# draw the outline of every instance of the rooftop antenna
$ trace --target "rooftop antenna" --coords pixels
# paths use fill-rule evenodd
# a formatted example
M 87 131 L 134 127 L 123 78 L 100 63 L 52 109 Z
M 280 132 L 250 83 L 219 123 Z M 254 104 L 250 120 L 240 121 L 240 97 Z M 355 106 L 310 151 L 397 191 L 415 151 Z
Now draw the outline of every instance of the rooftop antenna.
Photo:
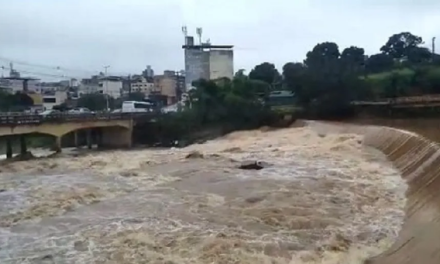
M 202 37 L 202 29 L 203 28 L 200 27 L 196 28 L 196 32 L 198 36 L 199 40 L 199 44 L 202 45 L 202 39 L 201 41 Z
M 182 26 L 182 32 L 184 36 L 184 41 L 185 45 L 189 44 L 187 42 L 186 36 L 187 38 L 187 27 L 186 26 Z
M 9 66 L 10 70 L 9 68 L 10 71 L 9 76 L 11 77 L 15 77 L 14 74 L 15 76 L 15 72 L 13 68 L 13 63 L 11 62 L 10 61 Z

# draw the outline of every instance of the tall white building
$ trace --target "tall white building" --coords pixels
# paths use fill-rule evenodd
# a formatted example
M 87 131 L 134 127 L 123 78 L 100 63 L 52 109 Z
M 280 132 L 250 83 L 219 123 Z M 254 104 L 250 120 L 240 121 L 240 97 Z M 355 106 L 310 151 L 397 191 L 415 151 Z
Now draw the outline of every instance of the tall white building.
M 227 78 L 232 79 L 234 74 L 233 59 L 233 50 L 213 49 L 209 51 L 209 79 L 213 80 L 226 77 Z
M 209 43 L 201 43 L 198 45 L 194 45 L 194 36 L 186 36 L 185 43 L 182 47 L 184 49 L 185 59 L 185 77 L 186 89 L 189 89 L 194 81 L 201 79 L 211 80 L 221 78 L 227 78 L 232 79 L 234 75 L 234 65 L 233 45 L 213 45 Z
M 67 98 L 67 93 L 64 91 L 54 91 L 52 92 L 46 93 L 42 95 L 43 107 L 44 110 L 49 110 L 53 108 L 54 106 L 59 105 L 65 102 Z
M 98 92 L 107 95 L 116 99 L 121 97 L 122 93 L 123 86 L 123 82 L 121 78 L 119 77 L 104 77 L 99 80 L 99 85 Z

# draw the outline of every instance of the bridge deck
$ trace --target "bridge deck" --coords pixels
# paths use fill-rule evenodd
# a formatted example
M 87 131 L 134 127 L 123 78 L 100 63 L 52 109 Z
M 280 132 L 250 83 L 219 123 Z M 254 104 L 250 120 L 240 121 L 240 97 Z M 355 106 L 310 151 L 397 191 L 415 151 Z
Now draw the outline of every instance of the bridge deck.
M 128 120 L 133 119 L 152 118 L 161 114 L 154 112 L 149 112 L 147 113 L 106 113 L 84 114 L 70 114 L 66 113 L 46 115 L 46 116 L 41 115 L 37 114 L 0 114 L 0 126 L 22 125 L 31 124 L 54 123 L 77 122 L 104 121 L 107 120 L 109 121 L 114 120 Z

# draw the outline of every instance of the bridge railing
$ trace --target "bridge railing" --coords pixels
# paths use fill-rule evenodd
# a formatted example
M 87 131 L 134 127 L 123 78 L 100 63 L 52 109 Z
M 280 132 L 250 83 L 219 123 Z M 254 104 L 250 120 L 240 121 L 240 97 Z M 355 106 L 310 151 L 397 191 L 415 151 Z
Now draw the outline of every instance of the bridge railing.
M 9 125 L 7 126 L 16 125 L 35 124 L 59 122 L 81 122 L 88 121 L 111 120 L 125 120 L 134 119 L 142 117 L 147 117 L 156 116 L 158 113 L 150 112 L 145 113 L 87 113 L 81 114 L 61 113 L 45 115 L 22 113 L 0 113 L 0 125 Z

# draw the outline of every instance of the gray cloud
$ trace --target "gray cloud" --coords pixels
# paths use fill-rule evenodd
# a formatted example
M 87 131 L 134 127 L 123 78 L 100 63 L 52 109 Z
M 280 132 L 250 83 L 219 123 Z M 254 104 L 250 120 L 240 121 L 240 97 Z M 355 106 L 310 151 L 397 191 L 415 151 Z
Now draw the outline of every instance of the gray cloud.
M 204 39 L 209 38 L 214 43 L 235 45 L 235 67 L 250 69 L 256 64 L 265 61 L 274 62 L 280 68 L 285 62 L 303 60 L 306 52 L 319 42 L 334 41 L 342 48 L 352 45 L 363 47 L 369 53 L 377 52 L 391 34 L 403 31 L 409 31 L 421 36 L 428 42 L 433 35 L 440 34 L 440 16 L 436 15 L 436 11 L 440 10 L 440 2 L 435 1 L 385 0 L 336 0 L 332 1 L 316 0 L 271 0 L 242 0 L 238 1 L 208 0 L 106 0 L 26 0 L 14 1 L 0 0 L 0 56 L 37 64 L 61 66 L 64 75 L 77 76 L 100 71 L 104 65 L 111 65 L 110 72 L 119 73 L 140 72 L 148 63 L 157 71 L 183 68 L 183 54 L 180 46 L 183 41 L 181 26 L 187 24 L 190 33 L 194 34 L 196 26 L 204 26 Z M 16 67 L 40 72 L 44 70 L 56 74 L 53 70 L 17 64 Z M 8 64 L 4 60 L 0 60 L 0 66 Z

